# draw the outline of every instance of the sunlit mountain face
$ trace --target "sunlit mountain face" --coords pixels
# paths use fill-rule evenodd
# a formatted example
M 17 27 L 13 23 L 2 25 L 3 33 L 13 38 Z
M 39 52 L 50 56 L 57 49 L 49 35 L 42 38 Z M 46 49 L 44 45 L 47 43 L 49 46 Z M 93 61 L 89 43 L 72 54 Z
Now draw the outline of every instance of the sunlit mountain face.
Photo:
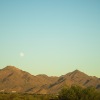
M 17 68 L 13 66 L 8 66 L 0 70 L 0 89 L 1 91 L 10 92 L 14 91 L 22 93 L 27 93 L 44 94 L 48 94 L 57 93 L 65 86 L 79 85 L 80 86 L 86 88 L 84 87 L 88 87 L 92 86 L 98 90 L 100 90 L 100 79 L 96 77 L 89 76 L 86 74 L 78 70 L 76 70 L 72 72 L 70 72 L 64 75 L 59 76 L 61 77 L 51 76 L 52 77 L 43 74 L 35 75 L 31 75 L 31 74 L 27 72 Z

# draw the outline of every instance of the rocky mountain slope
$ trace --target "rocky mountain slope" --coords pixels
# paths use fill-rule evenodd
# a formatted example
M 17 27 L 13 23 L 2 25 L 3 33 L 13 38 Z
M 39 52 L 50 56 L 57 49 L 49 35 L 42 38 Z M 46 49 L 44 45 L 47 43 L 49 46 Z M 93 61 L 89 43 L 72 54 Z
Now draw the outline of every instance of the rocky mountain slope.
M 41 75 L 43 74 L 37 75 L 35 76 L 30 74 L 30 73 L 23 71 L 13 66 L 8 66 L 0 70 L 0 91 L 3 92 L 15 92 L 32 93 L 41 94 L 58 93 L 61 89 L 61 88 L 65 86 L 65 85 L 69 86 L 74 85 L 79 85 L 83 87 L 87 87 L 92 86 L 99 90 L 100 90 L 100 78 L 89 76 L 84 73 L 79 71 L 80 70 L 76 70 L 65 75 L 63 75 L 59 77 L 50 77 L 46 75 Z

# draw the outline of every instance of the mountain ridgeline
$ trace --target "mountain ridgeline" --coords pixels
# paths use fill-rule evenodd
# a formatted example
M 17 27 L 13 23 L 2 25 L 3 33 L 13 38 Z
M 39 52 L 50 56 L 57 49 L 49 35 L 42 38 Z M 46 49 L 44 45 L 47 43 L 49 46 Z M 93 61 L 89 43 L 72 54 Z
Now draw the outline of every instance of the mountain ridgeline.
M 43 94 L 55 94 L 59 92 L 64 86 L 68 86 L 77 85 L 84 87 L 83 88 L 92 86 L 98 90 L 100 90 L 100 78 L 98 78 L 94 76 L 89 76 L 82 72 L 78 70 L 76 70 L 72 72 L 68 73 L 65 75 L 63 75 L 59 77 L 50 77 L 46 75 L 41 75 L 43 74 L 37 75 L 35 76 L 30 74 L 30 73 L 23 71 L 13 66 L 8 66 L 0 70 L 0 92 L 9 92 L 7 93 L 11 92 L 26 93 Z

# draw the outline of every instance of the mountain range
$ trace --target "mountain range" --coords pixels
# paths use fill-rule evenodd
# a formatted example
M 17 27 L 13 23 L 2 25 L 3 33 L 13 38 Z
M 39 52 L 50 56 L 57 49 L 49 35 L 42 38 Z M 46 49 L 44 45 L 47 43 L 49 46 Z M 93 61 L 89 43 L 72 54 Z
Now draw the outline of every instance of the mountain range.
M 31 75 L 31 74 L 27 72 L 17 68 L 13 66 L 6 66 L 5 68 L 1 69 L 0 70 L 0 92 L 9 92 L 7 93 L 11 92 L 26 93 L 43 94 L 51 94 L 58 93 L 64 86 L 68 86 L 77 85 L 84 87 L 88 87 L 92 86 L 98 90 L 100 90 L 100 78 L 93 76 L 89 76 L 86 74 L 78 70 L 76 70 L 72 72 L 70 72 L 64 75 L 62 75 L 59 77 L 53 76 L 49 77 L 49 76 L 43 74 L 35 75 Z

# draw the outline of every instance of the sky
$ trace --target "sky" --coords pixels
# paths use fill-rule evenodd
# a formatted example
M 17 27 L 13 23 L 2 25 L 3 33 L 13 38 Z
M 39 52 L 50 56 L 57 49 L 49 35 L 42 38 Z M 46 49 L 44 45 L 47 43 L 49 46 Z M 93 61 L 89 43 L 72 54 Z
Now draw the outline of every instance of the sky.
M 46 74 L 50 76 L 59 76 L 75 70 L 77 69 L 89 75 L 94 76 L 100 77 L 100 0 L 0 0 L 0 70 L 8 65 L 10 65 L 15 66 L 34 75 L 41 74 Z

